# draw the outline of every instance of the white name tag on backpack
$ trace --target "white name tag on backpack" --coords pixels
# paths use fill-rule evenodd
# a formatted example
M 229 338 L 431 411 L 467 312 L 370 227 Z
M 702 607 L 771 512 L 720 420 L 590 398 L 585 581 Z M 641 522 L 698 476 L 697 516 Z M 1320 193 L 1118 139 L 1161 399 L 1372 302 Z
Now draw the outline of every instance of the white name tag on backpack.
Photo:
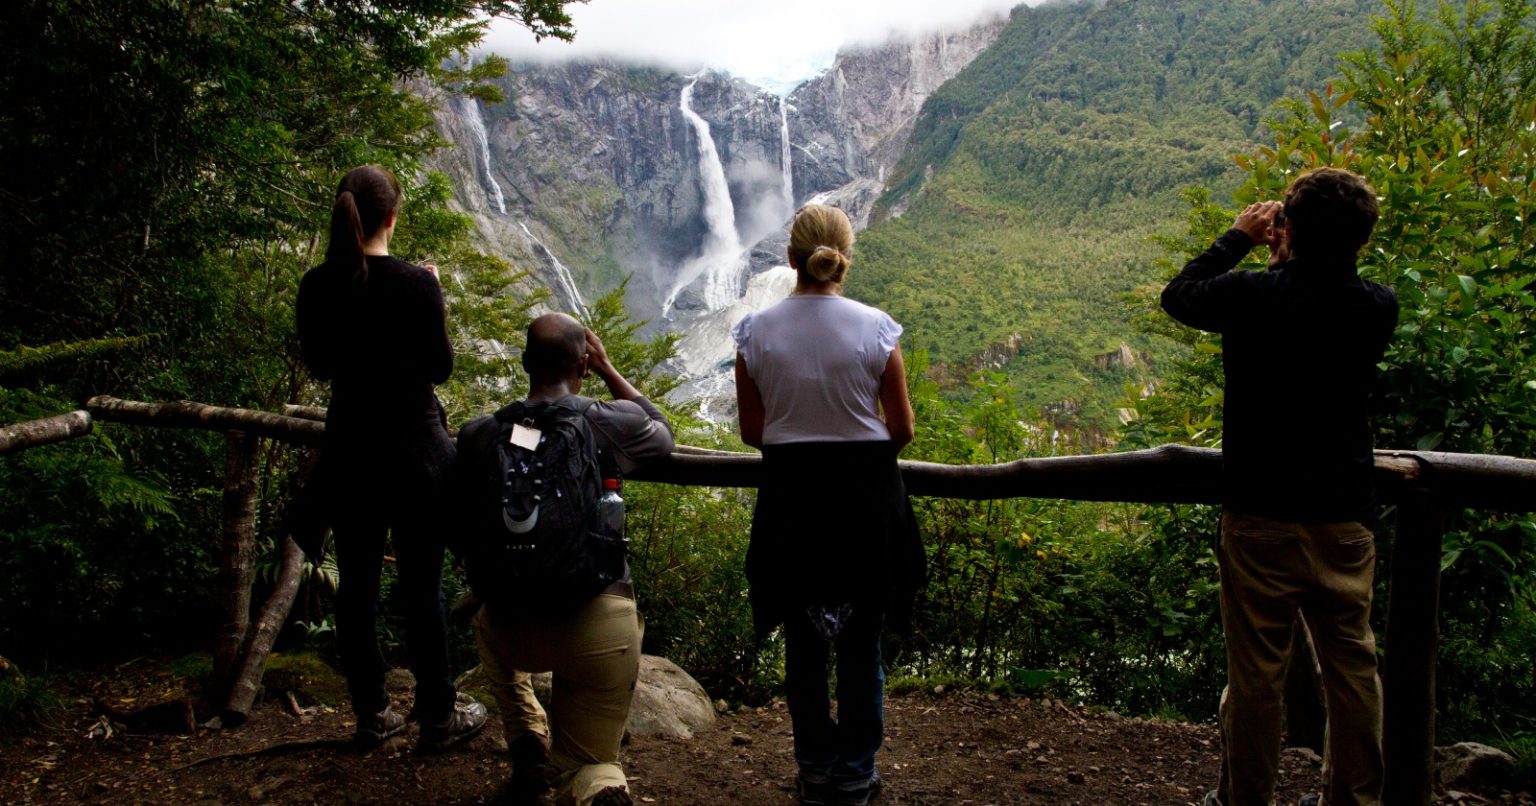
M 541 430 L 518 424 L 514 424 L 509 440 L 510 444 L 532 451 L 537 449 L 541 436 Z

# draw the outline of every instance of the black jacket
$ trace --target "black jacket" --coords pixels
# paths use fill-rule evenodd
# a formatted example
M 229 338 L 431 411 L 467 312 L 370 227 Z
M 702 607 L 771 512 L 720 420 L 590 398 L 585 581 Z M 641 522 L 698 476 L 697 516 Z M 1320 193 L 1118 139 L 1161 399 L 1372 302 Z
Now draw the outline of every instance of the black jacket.
M 852 604 L 879 607 L 894 631 L 905 632 L 909 629 L 913 600 L 925 581 L 926 560 L 897 461 L 899 447 L 888 441 L 806 442 L 763 447 L 763 476 L 754 511 L 746 565 L 755 630 L 763 638 L 795 609 L 813 605 Z
M 1363 520 L 1372 500 L 1373 437 L 1369 418 L 1370 400 L 1384 350 L 1397 324 L 1398 308 L 1393 289 L 1359 278 L 1354 261 L 1312 261 L 1298 257 L 1264 272 L 1231 271 L 1253 246 L 1245 233 L 1232 228 L 1186 266 L 1165 288 L 1161 300 L 1163 309 L 1183 324 L 1222 335 L 1225 379 L 1223 458 L 1225 505 L 1239 511 L 1291 521 L 1328 522 Z

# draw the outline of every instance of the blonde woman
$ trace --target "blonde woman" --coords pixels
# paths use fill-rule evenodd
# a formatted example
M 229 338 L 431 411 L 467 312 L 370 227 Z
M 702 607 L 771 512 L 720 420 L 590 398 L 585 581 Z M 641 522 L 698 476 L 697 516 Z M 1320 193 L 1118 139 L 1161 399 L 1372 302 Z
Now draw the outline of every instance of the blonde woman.
M 747 565 L 755 624 L 760 638 L 782 624 L 786 643 L 786 680 L 802 804 L 865 804 L 880 785 L 874 759 L 883 738 L 883 674 L 880 639 L 882 626 L 904 627 L 924 572 L 923 556 L 896 457 L 913 436 L 914 425 L 900 346 L 901 326 L 884 312 L 841 296 L 842 284 L 851 265 L 853 233 L 845 213 L 833 207 L 812 204 L 796 212 L 787 257 L 799 276 L 792 296 L 765 310 L 745 317 L 736 327 L 736 376 L 742 441 L 763 451 L 764 476 L 755 508 Z M 836 656 L 838 719 L 831 718 L 828 684 L 832 656 Z

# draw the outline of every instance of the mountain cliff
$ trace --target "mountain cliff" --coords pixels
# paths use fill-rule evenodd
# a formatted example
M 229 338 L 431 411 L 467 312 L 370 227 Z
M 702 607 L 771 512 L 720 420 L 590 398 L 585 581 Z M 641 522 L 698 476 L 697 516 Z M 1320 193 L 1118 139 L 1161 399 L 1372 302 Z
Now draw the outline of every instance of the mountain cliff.
M 782 263 L 789 217 L 797 205 L 814 198 L 839 204 L 862 226 L 902 152 L 925 99 L 989 46 L 1007 22 L 1000 17 L 963 30 L 847 50 L 829 68 L 784 98 L 715 71 L 686 76 L 653 68 L 602 62 L 515 66 L 500 81 L 506 100 L 489 106 L 466 98 L 438 97 L 437 128 L 455 147 L 442 150 L 432 166 L 453 178 L 456 207 L 473 217 L 480 245 L 524 268 L 534 269 L 560 309 L 576 310 L 583 300 L 629 279 L 629 304 L 636 315 L 684 335 L 680 368 L 693 377 L 720 373 L 732 356 L 728 325 L 744 313 L 739 302 L 755 285 L 759 305 L 788 292 L 783 282 L 752 283 L 750 278 Z M 694 383 L 683 394 L 709 391 L 710 383 Z

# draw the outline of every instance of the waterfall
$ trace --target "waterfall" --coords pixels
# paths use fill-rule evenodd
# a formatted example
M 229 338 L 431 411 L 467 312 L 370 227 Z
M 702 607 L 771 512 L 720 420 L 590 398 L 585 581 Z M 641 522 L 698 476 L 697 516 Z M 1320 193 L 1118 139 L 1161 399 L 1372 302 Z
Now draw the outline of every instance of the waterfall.
M 796 210 L 792 171 L 791 152 L 791 145 L 787 117 L 787 98 L 781 96 L 780 104 L 781 163 L 783 183 L 783 191 L 786 207 L 786 218 L 792 216 Z
M 502 190 L 493 175 L 488 142 L 488 134 L 483 121 L 478 102 L 475 98 L 466 95 L 461 97 L 462 113 L 479 146 L 481 167 L 484 173 L 484 178 L 488 182 L 497 211 L 504 215 L 506 212 Z
M 541 258 L 547 267 L 551 269 L 559 286 L 558 294 L 564 297 L 563 302 L 568 310 L 577 311 L 584 317 L 589 314 L 588 310 L 569 269 L 563 265 L 548 247 L 533 235 L 525 222 L 518 223 L 530 246 Z
M 745 251 L 740 244 L 735 225 L 735 213 L 722 163 L 711 135 L 709 124 L 691 109 L 692 90 L 701 74 L 693 76 L 680 94 L 680 110 L 699 139 L 699 169 L 703 184 L 706 231 L 703 248 L 698 256 L 685 265 L 663 305 L 663 316 L 669 312 L 680 291 L 702 275 L 705 281 L 702 296 L 705 307 L 711 311 L 726 307 L 740 297 L 740 275 L 745 265 Z

